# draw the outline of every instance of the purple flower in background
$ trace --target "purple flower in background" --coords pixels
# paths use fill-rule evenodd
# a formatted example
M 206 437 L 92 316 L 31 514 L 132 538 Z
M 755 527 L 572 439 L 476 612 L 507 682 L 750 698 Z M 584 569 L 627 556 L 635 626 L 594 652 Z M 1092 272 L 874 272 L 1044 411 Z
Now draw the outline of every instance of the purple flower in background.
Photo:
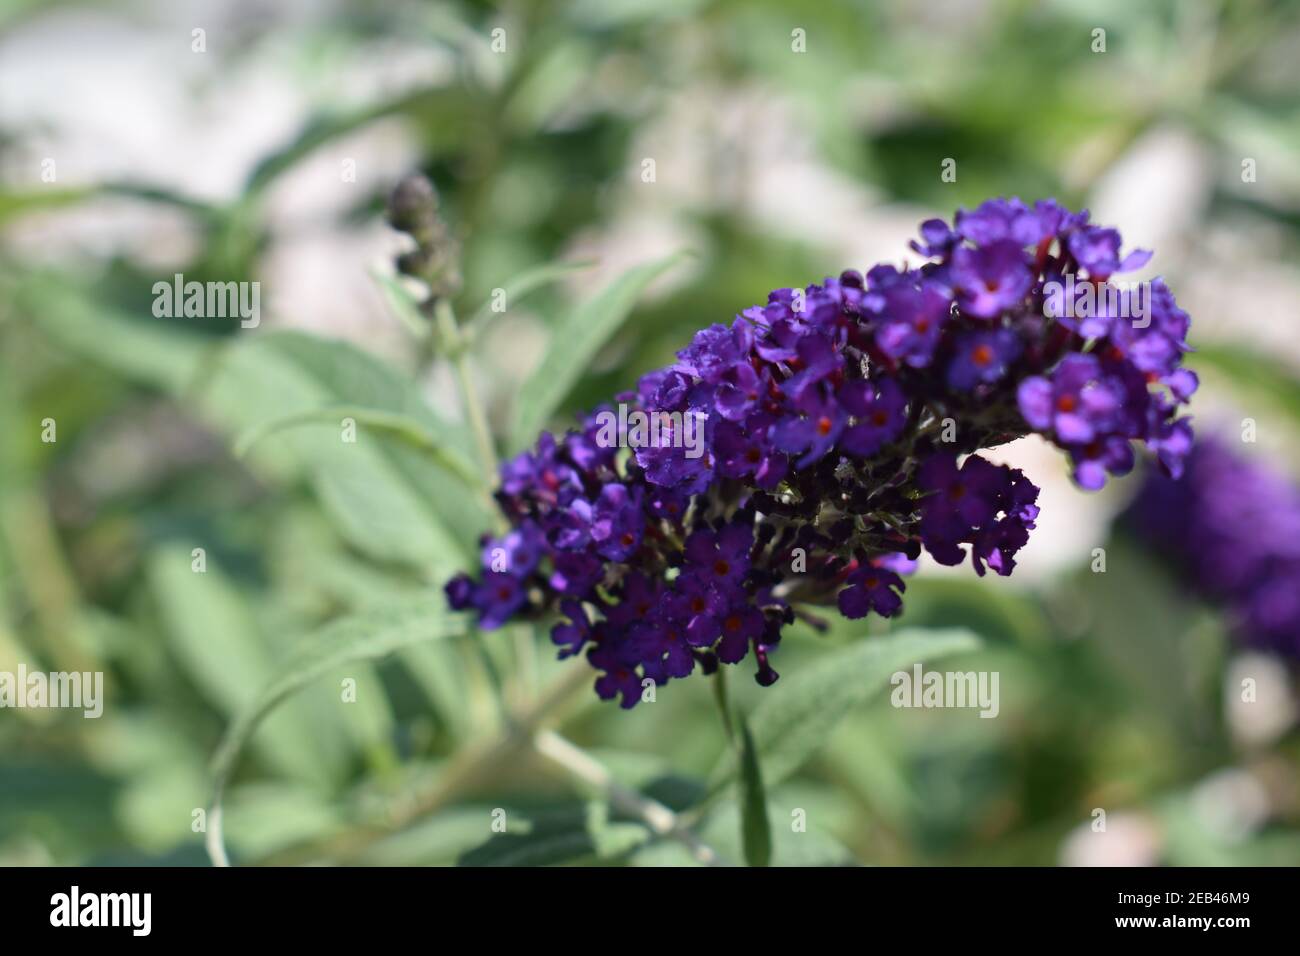
M 1120 519 L 1120 526 L 1135 531 L 1148 546 L 1167 559 L 1180 573 L 1185 585 L 1208 601 L 1224 608 L 1231 627 L 1242 644 L 1300 660 L 1300 484 L 1276 466 L 1234 450 L 1220 440 L 1200 440 L 1187 458 L 1185 472 L 1180 480 L 1151 468 L 1139 492 Z

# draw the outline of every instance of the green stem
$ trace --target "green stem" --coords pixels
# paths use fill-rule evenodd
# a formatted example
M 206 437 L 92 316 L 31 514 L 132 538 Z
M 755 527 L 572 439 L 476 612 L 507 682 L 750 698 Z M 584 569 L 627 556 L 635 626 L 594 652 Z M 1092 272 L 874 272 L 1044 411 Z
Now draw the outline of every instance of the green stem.
M 606 798 L 613 807 L 638 818 L 656 835 L 677 841 L 686 847 L 697 862 L 711 866 L 726 865 L 718 853 L 691 830 L 683 825 L 678 816 L 666 806 L 636 791 L 617 783 L 607 769 L 587 753 L 553 731 L 542 731 L 533 738 L 533 749 L 573 777 Z
M 494 482 L 498 471 L 497 459 L 491 434 L 483 408 L 473 384 L 467 351 L 462 347 L 461 336 L 450 302 L 444 298 L 439 298 L 434 307 L 435 319 L 443 347 L 449 354 L 460 392 L 465 414 L 473 432 L 481 463 L 488 475 L 490 482 Z
M 729 743 L 735 749 L 737 742 L 728 697 L 725 666 L 720 663 L 712 681 L 715 702 L 717 703 L 722 725 Z

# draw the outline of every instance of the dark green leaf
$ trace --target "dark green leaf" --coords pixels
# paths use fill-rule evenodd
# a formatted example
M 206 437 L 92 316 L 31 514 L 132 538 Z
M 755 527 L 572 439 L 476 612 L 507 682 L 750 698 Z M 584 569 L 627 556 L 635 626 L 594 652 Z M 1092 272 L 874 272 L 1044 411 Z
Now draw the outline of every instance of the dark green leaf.
M 740 776 L 742 831 L 742 843 L 745 860 L 749 866 L 766 867 L 771 859 L 772 840 L 764 787 L 757 749 L 747 723 L 743 715 L 736 715 L 741 745 Z
M 887 686 L 891 674 L 919 662 L 954 653 L 977 649 L 981 642 L 975 634 L 963 629 L 932 631 L 911 629 L 877 638 L 868 638 L 826 655 L 773 688 L 750 715 L 750 726 L 758 752 L 762 757 L 767 786 L 774 786 L 799 768 L 828 738 L 831 732 L 850 711 L 871 699 Z M 714 793 L 735 775 L 737 767 L 736 755 L 728 750 L 713 772 L 712 781 Z

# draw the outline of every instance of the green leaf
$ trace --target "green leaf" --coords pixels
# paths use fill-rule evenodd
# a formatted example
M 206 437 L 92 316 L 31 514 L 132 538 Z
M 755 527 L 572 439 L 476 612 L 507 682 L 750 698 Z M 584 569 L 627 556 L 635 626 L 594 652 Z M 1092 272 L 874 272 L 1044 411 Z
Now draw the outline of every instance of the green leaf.
M 457 866 L 534 866 L 609 862 L 619 859 L 647 841 L 650 833 L 642 823 L 610 822 L 608 806 L 599 801 L 588 801 L 580 804 L 567 804 L 551 807 L 505 809 L 505 831 L 494 833 L 484 842 L 460 855 Z M 485 808 L 478 824 L 481 828 L 489 828 L 493 822 L 492 813 Z
M 212 762 L 214 785 L 207 842 L 209 853 L 217 865 L 228 865 L 222 840 L 221 809 L 226 784 L 244 747 L 263 720 L 278 706 L 306 686 L 337 668 L 359 662 L 375 660 L 421 642 L 457 636 L 465 633 L 464 621 L 450 617 L 441 594 L 411 601 L 378 612 L 340 619 L 303 641 L 282 667 L 282 674 L 263 686 L 253 701 L 229 727 L 218 748 Z
M 757 749 L 747 723 L 743 715 L 736 715 L 741 744 L 740 777 L 742 832 L 742 844 L 746 863 L 753 867 L 766 867 L 771 860 L 772 840 L 764 787 Z
M 1300 424 L 1300 383 L 1290 368 L 1272 356 L 1251 348 L 1229 345 L 1199 345 L 1187 362 L 1200 372 L 1209 371 L 1225 377 L 1232 386 L 1252 396 L 1272 403 L 1287 414 L 1293 423 Z
M 677 254 L 632 268 L 615 280 L 592 299 L 566 315 L 553 329 L 549 345 L 538 366 L 523 384 L 516 397 L 514 423 L 511 434 L 513 448 L 526 447 L 561 405 L 602 347 L 608 342 L 631 313 L 638 299 L 648 284 L 685 258 L 684 252 Z
M 417 341 L 423 341 L 429 338 L 432 331 L 431 321 L 420 311 L 419 302 L 397 277 L 372 270 L 371 275 L 373 279 L 379 286 L 391 311 L 403 324 Z
M 60 347 L 96 365 L 107 368 L 133 381 L 179 393 L 192 383 L 213 346 L 211 338 L 159 320 L 138 319 L 98 303 L 88 291 L 62 276 L 37 275 L 24 282 L 19 291 L 19 301 L 24 313 Z
M 431 434 L 412 416 L 352 405 L 336 405 L 315 409 L 309 409 L 265 421 L 244 431 L 235 441 L 233 448 L 236 457 L 244 457 L 254 445 L 276 432 L 303 424 L 320 423 L 339 424 L 344 418 L 352 418 L 357 424 L 392 435 L 427 453 L 431 460 L 458 478 L 470 491 L 479 488 L 479 478 L 472 465 L 458 453 L 441 444 L 436 436 Z
M 505 296 L 507 308 L 532 291 L 592 266 L 593 262 L 580 262 L 547 264 L 525 271 L 507 282 L 502 288 Z M 471 342 L 481 336 L 494 315 L 501 314 L 493 310 L 494 296 L 483 303 L 462 327 Z
M 794 772 L 826 741 L 831 732 L 850 711 L 873 698 L 887 686 L 891 674 L 919 662 L 949 654 L 973 650 L 982 643 L 976 635 L 965 629 L 929 631 L 909 629 L 882 637 L 864 639 L 821 658 L 769 691 L 750 715 L 750 723 L 757 752 L 761 754 L 767 787 L 774 786 Z M 735 754 L 730 751 L 724 754 L 711 777 L 711 793 L 716 795 L 737 771 Z
M 459 112 L 457 100 L 468 99 L 463 94 L 458 97 L 456 90 L 429 87 L 416 90 L 393 99 L 362 107 L 321 113 L 309 118 L 291 139 L 280 148 L 264 157 L 254 168 L 245 185 L 245 196 L 255 196 L 262 193 L 283 173 L 326 144 L 348 135 L 380 119 L 419 110 L 435 113 Z
M 427 446 L 436 446 L 441 464 L 463 477 L 468 477 L 471 442 L 464 428 L 441 419 L 421 399 L 414 386 L 386 364 L 348 344 L 293 332 L 270 332 L 245 338 L 225 352 L 203 399 L 210 414 L 246 437 L 278 428 L 286 418 L 300 425 L 258 449 L 257 460 L 274 472 L 305 472 L 324 508 L 342 535 L 354 546 L 374 558 L 418 565 L 441 577 L 460 569 L 469 557 L 467 547 L 491 522 L 480 498 L 447 477 L 445 468 L 431 467 Z M 301 424 L 339 405 L 363 410 L 370 421 L 384 423 L 384 430 L 358 436 L 355 442 L 343 442 L 338 419 L 331 424 Z M 394 441 L 390 432 L 401 431 L 407 440 Z M 426 447 L 411 448 L 412 435 Z
M 249 607 L 229 577 L 210 559 L 203 574 L 192 571 L 190 552 L 183 547 L 169 546 L 152 553 L 147 564 L 147 582 L 159 609 L 170 652 L 205 699 L 224 714 L 232 717 L 250 704 L 256 688 L 270 679 L 275 672 L 274 654 L 263 637 Z M 314 737 L 312 723 L 303 707 L 294 707 L 277 714 L 255 741 L 260 755 L 281 770 L 323 785 L 329 778 L 325 761 L 329 754 Z

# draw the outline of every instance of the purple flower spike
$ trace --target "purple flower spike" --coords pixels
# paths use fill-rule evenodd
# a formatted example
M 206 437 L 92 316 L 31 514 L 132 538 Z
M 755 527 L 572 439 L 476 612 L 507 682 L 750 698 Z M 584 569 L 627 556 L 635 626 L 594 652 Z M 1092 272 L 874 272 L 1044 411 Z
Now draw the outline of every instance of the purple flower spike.
M 510 527 L 483 542 L 479 576 L 457 575 L 444 588 L 453 609 L 475 612 L 484 630 L 523 617 L 561 616 L 550 632 L 561 656 L 583 656 L 597 670 L 596 694 L 633 708 L 646 687 L 753 659 L 757 683 L 767 687 L 778 679 L 769 659 L 794 619 L 819 620 L 801 608 L 837 606 L 848 619 L 902 614 L 904 585 L 923 551 L 941 565 L 971 564 L 976 574 L 1010 575 L 1039 517 L 1038 489 L 1026 476 L 976 453 L 1035 432 L 1068 456 L 1077 485 L 1090 490 L 1133 468 L 1141 444 L 1170 476 L 1196 465 L 1191 426 L 1180 411 L 1198 389 L 1196 375 L 1182 367 L 1190 321 L 1163 282 L 1155 279 L 1137 311 L 1114 306 L 1107 276 L 1145 264 L 1147 253 L 1121 254 L 1120 234 L 1046 199 L 1031 205 L 1009 197 L 959 212 L 954 224 L 928 219 L 912 247 L 929 261 L 914 269 L 883 263 L 798 289 L 776 289 L 763 304 L 741 309 L 733 322 L 700 329 L 671 366 L 653 371 L 560 439 L 543 432 L 535 448 L 504 463 L 495 496 Z M 1295 623 L 1294 578 L 1282 576 L 1236 609 L 1257 631 L 1273 634 Z M 1300 540 L 1300 519 L 1285 535 L 1289 546 Z M 658 435 L 645 440 L 631 413 Z

